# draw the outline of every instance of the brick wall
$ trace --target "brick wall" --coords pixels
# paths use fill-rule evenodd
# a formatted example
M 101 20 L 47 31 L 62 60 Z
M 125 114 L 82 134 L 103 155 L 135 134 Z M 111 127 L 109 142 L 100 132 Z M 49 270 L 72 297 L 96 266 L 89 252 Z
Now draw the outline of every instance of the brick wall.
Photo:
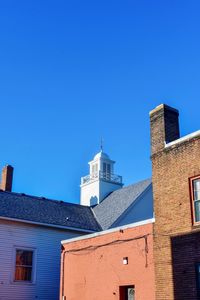
M 155 263 L 156 285 L 156 300 L 197 300 L 195 268 L 195 264 L 200 261 L 200 229 L 192 224 L 190 195 L 189 184 L 189 178 L 200 174 L 200 136 L 195 137 L 191 137 L 179 143 L 175 143 L 170 146 L 166 147 L 163 140 L 166 136 L 166 128 L 169 124 L 167 118 L 166 107 L 161 106 L 150 114 L 151 120 L 152 165 L 153 177 L 154 208 L 156 221 L 154 228 L 154 251 Z M 177 122 L 173 130 L 173 124 L 171 123 L 171 141 L 177 137 Z M 159 114 L 159 120 L 154 114 Z

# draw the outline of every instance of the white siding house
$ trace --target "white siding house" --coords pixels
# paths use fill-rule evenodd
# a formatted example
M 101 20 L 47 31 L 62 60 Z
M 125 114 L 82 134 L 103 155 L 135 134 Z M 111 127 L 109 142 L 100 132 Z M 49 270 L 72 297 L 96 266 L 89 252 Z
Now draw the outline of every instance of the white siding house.
M 53 228 L 23 223 L 4 220 L 0 220 L 0 241 L 1 239 L 0 248 L 0 300 L 31 300 L 35 299 L 42 300 L 58 300 L 59 298 L 60 261 L 61 245 L 60 244 L 61 240 L 71 238 L 81 234 L 80 233 Z M 15 281 L 16 255 L 16 249 L 33 250 L 34 253 L 32 270 L 33 278 L 33 282 L 19 281 Z
M 4 191 L 0 190 L 0 300 L 59 300 L 60 267 L 61 240 L 70 238 L 100 230 L 101 228 L 98 223 L 91 208 L 61 201 L 52 200 Z

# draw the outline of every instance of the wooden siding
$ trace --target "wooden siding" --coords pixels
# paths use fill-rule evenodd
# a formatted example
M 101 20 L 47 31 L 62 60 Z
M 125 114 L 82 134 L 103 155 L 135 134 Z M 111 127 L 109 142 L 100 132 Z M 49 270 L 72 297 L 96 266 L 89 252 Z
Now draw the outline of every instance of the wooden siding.
M 32 225 L 23 223 L 3 220 L 0 220 L 0 296 L 0 300 L 59 300 L 60 263 L 61 246 L 60 241 L 66 239 L 82 234 L 65 230 L 61 230 L 48 227 Z M 22 283 L 13 283 L 14 261 L 14 246 L 32 248 L 36 249 L 36 266 L 35 282 L 34 284 Z

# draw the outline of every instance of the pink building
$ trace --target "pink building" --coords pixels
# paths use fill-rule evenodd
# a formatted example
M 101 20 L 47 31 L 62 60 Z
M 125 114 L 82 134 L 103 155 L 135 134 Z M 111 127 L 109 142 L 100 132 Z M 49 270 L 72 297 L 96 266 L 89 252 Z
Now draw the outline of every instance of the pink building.
M 110 300 L 114 299 L 127 300 L 155 300 L 154 279 L 153 246 L 153 238 L 152 233 L 154 219 L 144 221 L 114 228 L 97 233 L 62 241 L 61 278 L 60 300 L 74 300 L 78 299 L 87 300 Z

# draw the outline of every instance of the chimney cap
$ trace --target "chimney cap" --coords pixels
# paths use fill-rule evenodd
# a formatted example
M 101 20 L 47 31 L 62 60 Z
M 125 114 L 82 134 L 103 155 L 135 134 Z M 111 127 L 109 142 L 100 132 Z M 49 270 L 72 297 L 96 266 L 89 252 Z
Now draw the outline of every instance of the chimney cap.
M 171 111 L 179 115 L 179 111 L 176 109 L 165 104 L 161 104 L 157 106 L 155 108 L 149 112 L 150 117 L 151 116 L 161 110 L 167 109 L 165 110 Z
M 12 165 L 8 164 L 7 164 L 2 168 L 4 169 L 6 168 L 10 168 L 14 169 L 14 167 Z

